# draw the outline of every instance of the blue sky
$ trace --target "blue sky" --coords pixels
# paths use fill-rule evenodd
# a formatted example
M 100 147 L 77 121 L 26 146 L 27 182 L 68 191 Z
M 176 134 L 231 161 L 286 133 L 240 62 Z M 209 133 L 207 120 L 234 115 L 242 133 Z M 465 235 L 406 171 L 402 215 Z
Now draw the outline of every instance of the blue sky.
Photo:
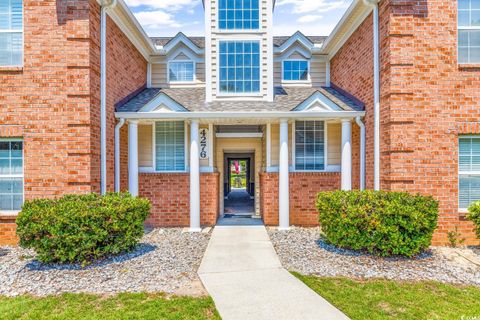
M 204 35 L 204 22 L 203 18 L 204 12 L 201 0 L 125 0 L 149 36 L 172 36 L 181 31 L 190 36 L 199 36 Z M 345 11 L 352 0 L 277 0 L 274 16 L 274 35 L 290 35 L 299 30 L 307 35 L 328 35 L 333 29 Z

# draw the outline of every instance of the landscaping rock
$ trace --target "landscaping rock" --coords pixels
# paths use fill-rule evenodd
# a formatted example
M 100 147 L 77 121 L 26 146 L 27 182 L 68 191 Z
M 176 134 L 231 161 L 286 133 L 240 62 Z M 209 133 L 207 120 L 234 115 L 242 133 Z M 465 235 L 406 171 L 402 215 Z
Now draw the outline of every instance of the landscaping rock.
M 210 233 L 183 233 L 181 228 L 173 229 L 154 229 L 145 234 L 139 246 L 132 252 L 102 260 L 83 268 L 79 265 L 42 264 L 35 259 L 35 252 L 17 247 L 0 248 L 1 252 L 8 252 L 4 255 L 0 255 L 0 295 L 14 296 L 24 294 L 30 294 L 40 296 L 69 292 L 78 293 L 113 294 L 123 292 L 164 292 L 174 294 L 205 295 L 206 293 L 196 273 L 199 266 L 210 237 Z
M 326 243 L 320 239 L 320 228 L 293 228 L 288 231 L 279 231 L 273 228 L 268 228 L 270 237 L 284 267 L 292 271 L 296 271 L 303 274 L 309 274 L 328 277 L 342 276 L 361 279 L 368 278 L 384 278 L 394 280 L 416 281 L 427 280 L 461 284 L 480 285 L 480 267 L 466 259 L 460 264 L 444 253 L 453 251 L 432 247 L 430 251 L 421 254 L 413 258 L 395 257 L 384 258 L 375 256 L 362 252 L 337 248 Z M 467 254 L 459 249 L 453 256 L 461 256 Z M 479 255 L 480 251 L 471 250 L 467 253 Z

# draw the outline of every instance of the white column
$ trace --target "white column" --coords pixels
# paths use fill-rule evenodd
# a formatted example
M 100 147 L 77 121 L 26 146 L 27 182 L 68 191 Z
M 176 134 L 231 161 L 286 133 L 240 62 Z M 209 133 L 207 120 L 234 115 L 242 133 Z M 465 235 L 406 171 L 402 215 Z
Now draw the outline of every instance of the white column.
M 279 166 L 279 230 L 285 230 L 289 229 L 289 164 L 288 160 L 289 156 L 288 137 L 288 124 L 287 120 L 283 119 L 280 122 L 280 143 Z
M 128 165 L 129 187 L 129 192 L 134 196 L 138 196 L 139 183 L 138 182 L 138 121 L 130 120 L 128 126 Z
M 267 123 L 266 126 L 266 171 L 269 172 L 271 171 L 271 123 Z
M 197 232 L 201 231 L 200 222 L 200 170 L 199 147 L 199 127 L 198 120 L 192 120 L 190 130 L 190 198 L 190 232 Z
M 341 164 L 341 190 L 352 190 L 352 158 L 351 139 L 351 135 L 352 125 L 350 119 L 342 119 L 342 141 Z
M 208 141 L 208 145 L 209 165 L 209 169 L 211 169 L 213 173 L 214 161 L 214 128 L 213 124 L 209 124 Z

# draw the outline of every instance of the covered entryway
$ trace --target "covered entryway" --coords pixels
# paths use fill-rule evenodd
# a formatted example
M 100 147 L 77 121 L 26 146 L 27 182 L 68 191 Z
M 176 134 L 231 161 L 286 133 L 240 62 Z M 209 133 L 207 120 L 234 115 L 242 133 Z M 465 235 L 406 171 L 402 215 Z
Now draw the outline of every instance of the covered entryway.
M 226 153 L 224 161 L 225 166 L 224 195 L 224 215 L 247 216 L 251 216 L 255 214 L 255 157 L 254 153 L 236 154 L 232 154 Z

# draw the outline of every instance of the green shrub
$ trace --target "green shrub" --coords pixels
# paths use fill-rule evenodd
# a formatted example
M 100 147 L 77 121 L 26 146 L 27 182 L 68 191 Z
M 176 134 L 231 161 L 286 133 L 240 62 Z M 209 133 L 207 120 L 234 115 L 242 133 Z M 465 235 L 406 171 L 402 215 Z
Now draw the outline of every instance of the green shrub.
M 144 232 L 144 222 L 150 210 L 150 204 L 148 200 L 134 197 L 127 193 L 110 193 L 104 196 L 93 194 L 83 195 L 68 195 L 58 199 L 39 199 L 26 202 L 17 218 L 17 234 L 20 239 L 20 246 L 27 248 L 33 248 L 38 254 L 37 258 L 42 262 L 77 263 L 87 264 L 97 259 L 131 250 L 137 245 Z
M 476 233 L 478 238 L 480 239 L 480 201 L 476 201 L 478 202 L 474 202 L 468 209 L 469 213 L 467 216 L 467 218 L 475 224 L 476 228 Z
M 438 214 L 438 202 L 431 197 L 426 197 L 418 195 L 411 195 L 407 193 L 376 191 L 366 190 L 368 191 L 336 191 L 319 193 L 316 204 L 319 214 L 319 220 L 323 236 L 327 242 L 339 247 L 357 250 L 366 250 L 371 253 L 382 256 L 401 255 L 410 257 L 428 248 L 431 242 L 432 236 L 437 224 Z

